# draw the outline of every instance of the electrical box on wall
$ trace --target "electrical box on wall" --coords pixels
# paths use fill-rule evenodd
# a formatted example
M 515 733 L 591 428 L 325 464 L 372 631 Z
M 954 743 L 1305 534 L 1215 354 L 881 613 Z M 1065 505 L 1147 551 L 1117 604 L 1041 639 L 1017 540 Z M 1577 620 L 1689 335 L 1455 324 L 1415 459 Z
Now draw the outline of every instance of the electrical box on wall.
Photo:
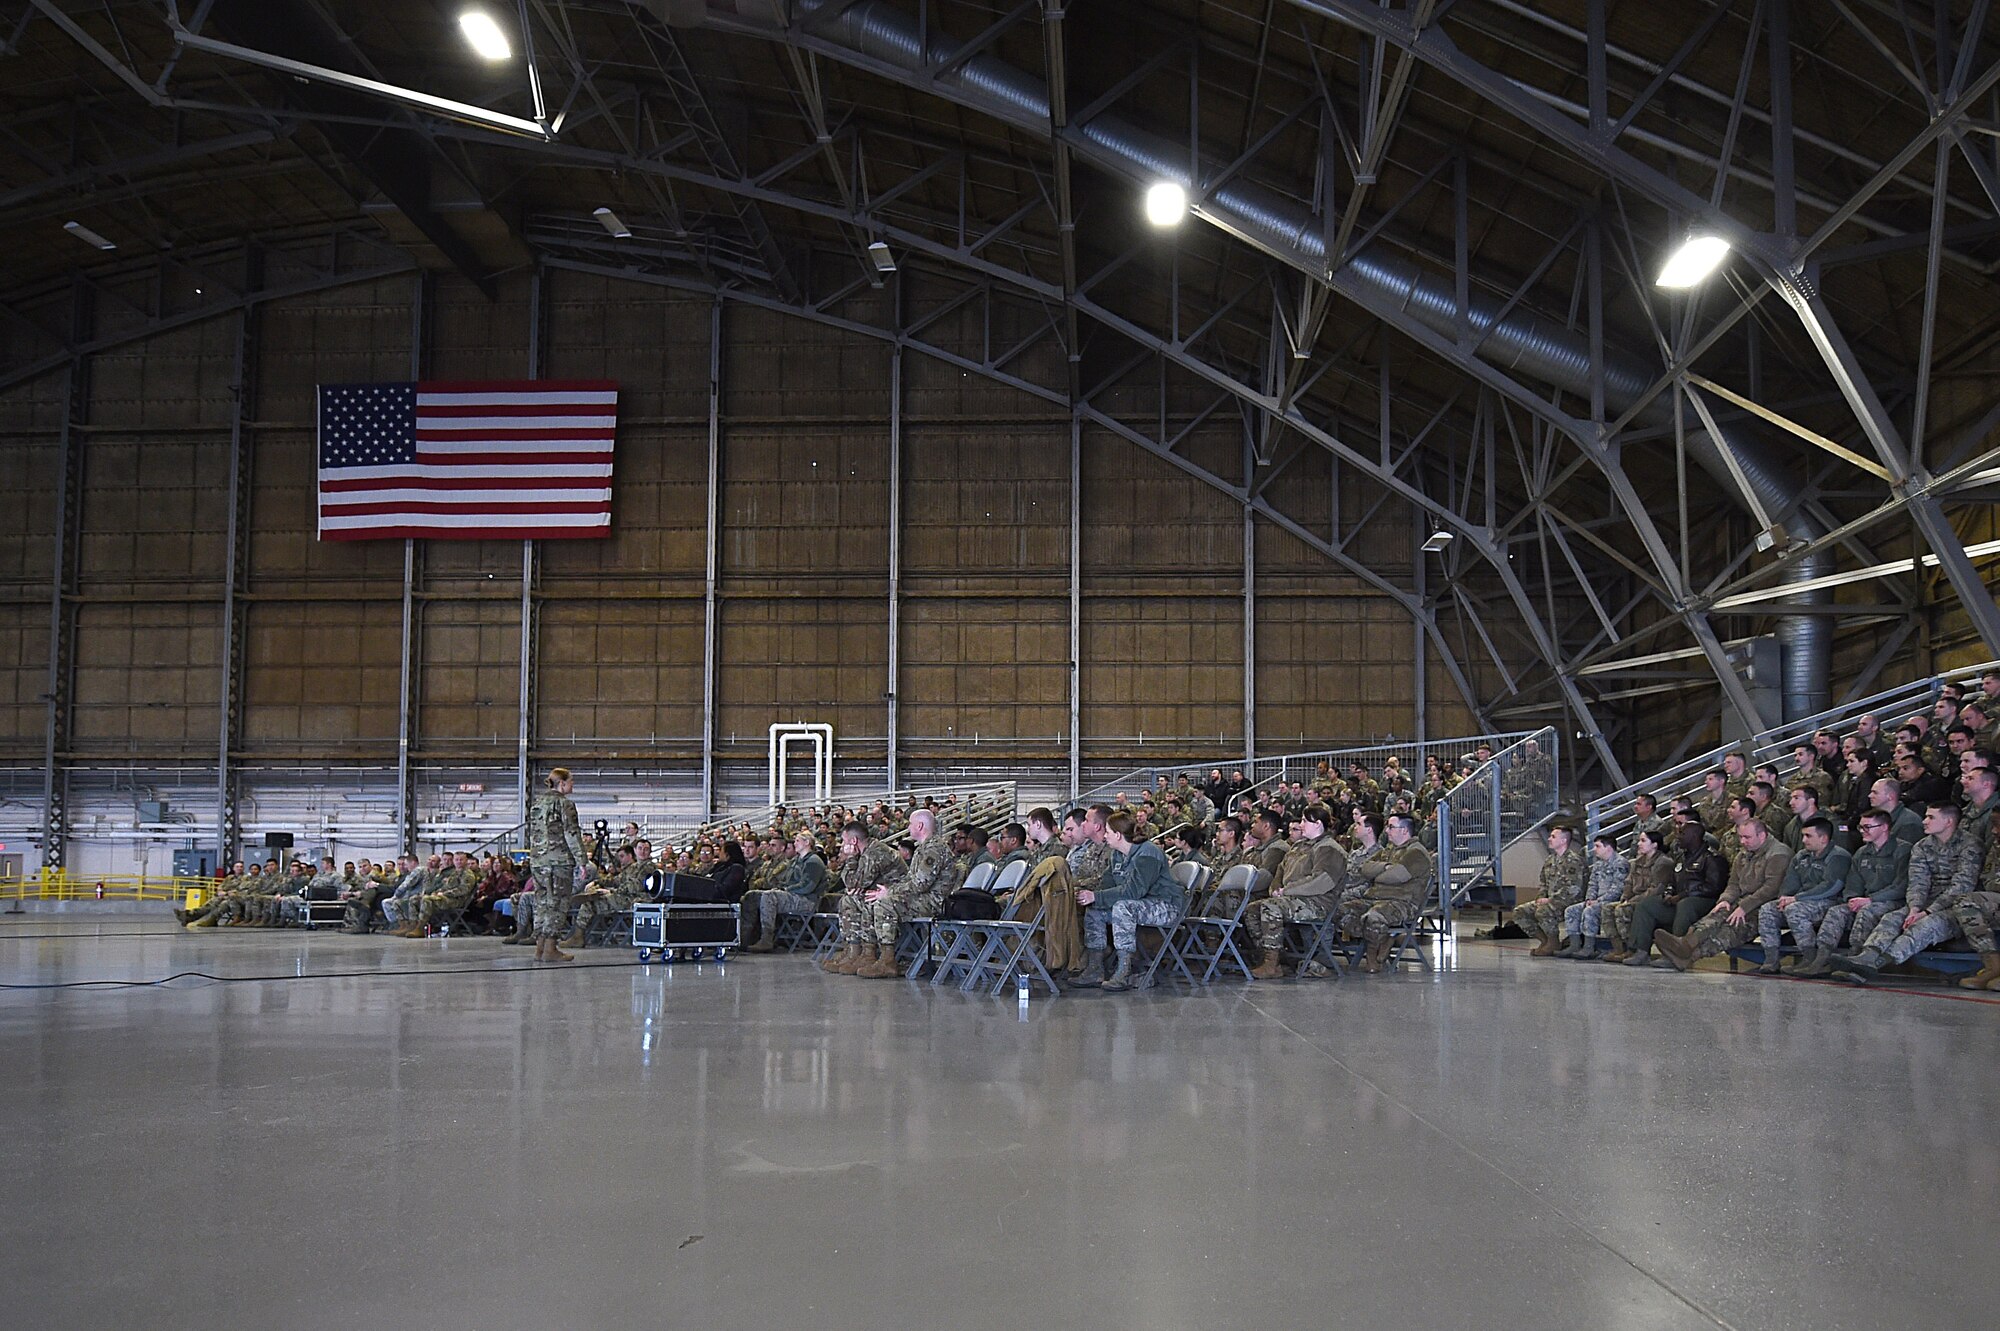
M 138 821 L 145 824 L 157 824 L 165 822 L 169 805 L 163 801 L 141 801 L 136 804 Z
M 173 876 L 178 877 L 212 877 L 215 869 L 215 853 L 207 850 L 178 849 L 173 852 Z

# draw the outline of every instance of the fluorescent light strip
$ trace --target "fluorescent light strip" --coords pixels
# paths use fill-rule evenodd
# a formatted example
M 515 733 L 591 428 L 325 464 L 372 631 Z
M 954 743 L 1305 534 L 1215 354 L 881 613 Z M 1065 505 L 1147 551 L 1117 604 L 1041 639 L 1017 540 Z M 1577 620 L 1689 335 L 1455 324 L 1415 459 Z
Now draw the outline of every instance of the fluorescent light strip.
M 1939 556 L 1931 552 L 1915 560 L 1901 559 L 1880 564 L 1725 597 L 1714 602 L 1711 607 L 1718 610 L 1785 598 L 1805 592 L 1846 585 L 1900 573 L 1911 572 L 1918 566 L 1933 568 L 1940 566 Z M 1969 559 L 2000 554 L 2000 539 L 1966 546 L 1964 552 Z
M 201 36 L 176 25 L 173 35 L 180 46 L 240 60 L 308 80 L 331 84 L 425 109 L 448 117 L 546 141 L 553 137 L 541 123 L 410 89 Z

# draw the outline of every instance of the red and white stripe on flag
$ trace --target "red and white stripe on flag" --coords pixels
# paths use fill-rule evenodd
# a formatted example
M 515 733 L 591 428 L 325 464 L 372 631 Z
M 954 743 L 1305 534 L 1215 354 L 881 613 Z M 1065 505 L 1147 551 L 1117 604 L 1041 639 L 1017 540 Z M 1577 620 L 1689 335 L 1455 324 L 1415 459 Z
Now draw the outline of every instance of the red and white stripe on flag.
M 323 541 L 398 538 L 501 539 L 591 538 L 608 536 L 618 390 L 610 381 L 429 382 L 321 385 L 319 407 L 318 531 Z

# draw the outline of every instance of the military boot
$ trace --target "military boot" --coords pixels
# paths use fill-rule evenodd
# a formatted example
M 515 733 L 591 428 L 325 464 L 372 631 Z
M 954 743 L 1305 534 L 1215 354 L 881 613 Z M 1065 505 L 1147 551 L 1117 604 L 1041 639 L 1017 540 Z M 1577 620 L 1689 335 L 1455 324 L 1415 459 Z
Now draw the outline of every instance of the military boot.
M 1555 954 L 1558 940 L 1556 933 L 1552 930 L 1541 935 L 1541 940 L 1536 948 L 1531 951 L 1530 956 L 1540 958 L 1550 957 Z
M 1614 950 L 1599 959 L 1609 963 L 1621 963 L 1628 959 L 1631 955 L 1628 944 L 1622 940 L 1617 940 L 1614 945 Z
M 1554 955 L 1561 958 L 1577 959 L 1587 955 L 1587 950 L 1585 940 L 1580 934 L 1572 937 Z
M 1961 980 L 1958 986 L 1970 990 L 1982 990 L 1988 988 L 1992 981 L 2000 978 L 2000 951 L 1981 954 L 1981 970 Z
M 741 950 L 747 953 L 769 953 L 775 951 L 776 945 L 771 932 L 765 932 L 760 934 L 756 941 Z
M 1684 938 L 1670 933 L 1662 932 L 1655 936 L 1654 942 L 1664 957 L 1671 962 L 1675 969 L 1685 972 L 1691 968 L 1695 962 L 1694 949 Z
M 879 950 L 878 945 L 871 943 L 857 945 L 850 956 L 843 960 L 837 972 L 843 975 L 854 976 L 875 963 Z
M 517 920 L 514 932 L 503 941 L 502 945 L 524 945 L 531 942 L 533 938 L 532 929 L 525 927 Z
M 1260 963 L 1249 972 L 1254 979 L 1271 979 L 1282 978 L 1283 974 L 1280 957 L 1280 949 L 1274 946 L 1264 949 Z
M 1080 972 L 1071 977 L 1072 987 L 1100 987 L 1103 983 L 1103 965 L 1105 954 L 1105 948 L 1087 948 L 1084 954 Z
M 1874 948 L 1865 946 L 1852 957 L 1834 959 L 1831 969 L 1843 979 L 1856 984 L 1864 985 L 1878 975 L 1887 958 Z
M 871 963 L 856 970 L 854 974 L 862 978 L 898 978 L 901 974 L 901 970 L 897 962 L 895 949 L 890 946 L 878 946 L 874 959 Z
M 1795 977 L 1805 978 L 1824 974 L 1828 967 L 1829 950 L 1815 945 L 1806 947 L 1795 960 L 1787 973 Z
M 852 959 L 858 948 L 853 945 L 847 945 L 832 954 L 820 964 L 824 973 L 835 974 L 843 973 L 841 968 L 844 964 Z
M 1383 969 L 1390 941 L 1386 936 L 1370 941 L 1359 968 L 1366 974 L 1377 974 Z
M 1760 975 L 1769 976 L 1780 974 L 1781 948 L 1777 947 L 1765 947 L 1764 952 L 1764 960 L 1755 973 Z
M 1131 972 L 1135 955 L 1134 951 L 1118 952 L 1118 960 L 1116 968 L 1111 976 L 1103 981 L 1101 987 L 1107 992 L 1125 992 L 1135 987 L 1135 978 Z
M 582 949 L 585 945 L 584 932 L 582 927 L 578 926 L 572 930 L 570 934 L 557 944 L 557 948 L 571 948 Z

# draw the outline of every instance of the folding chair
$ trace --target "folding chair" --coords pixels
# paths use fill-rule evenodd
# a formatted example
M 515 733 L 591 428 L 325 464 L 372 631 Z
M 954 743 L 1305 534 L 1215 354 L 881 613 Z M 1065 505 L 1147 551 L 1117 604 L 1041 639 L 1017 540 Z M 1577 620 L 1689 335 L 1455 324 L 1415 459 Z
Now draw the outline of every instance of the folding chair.
M 1180 913 L 1170 924 L 1163 926 L 1142 926 L 1137 935 L 1138 962 L 1144 966 L 1143 972 L 1135 975 L 1134 989 L 1153 988 L 1163 961 L 1172 960 L 1172 970 L 1192 989 L 1198 982 L 1186 962 L 1178 935 L 1192 905 L 1192 897 L 1184 893 Z M 1148 947 L 1145 936 L 1148 930 L 1157 932 L 1158 943 Z M 1193 868 L 1199 870 L 1200 866 L 1175 866 Z
M 936 922 L 933 917 L 912 917 L 902 921 L 899 926 L 895 951 L 895 963 L 906 979 L 917 979 L 932 960 L 932 928 Z
M 1286 928 L 1287 952 L 1296 957 L 1300 971 L 1310 962 L 1318 961 L 1326 967 L 1331 977 L 1338 978 L 1344 975 L 1349 959 L 1349 953 L 1339 940 L 1340 919 L 1337 911 L 1317 921 L 1288 922 Z
M 1385 958 L 1385 967 L 1398 968 L 1407 956 L 1413 956 L 1420 966 L 1429 967 L 1429 959 L 1424 955 L 1423 948 L 1425 939 L 1442 940 L 1444 932 L 1443 920 L 1437 886 L 1435 884 L 1417 918 L 1409 924 L 1394 927 L 1389 931 L 1390 946 Z
M 629 907 L 613 913 L 596 915 L 585 931 L 584 946 L 625 945 L 630 944 L 632 929 L 632 912 Z
M 988 993 L 997 996 L 1013 985 L 1024 972 L 1030 985 L 1039 980 L 1054 997 L 1062 992 L 1042 961 L 1034 945 L 1036 936 L 1043 928 L 1048 902 L 1045 894 L 1039 900 L 1037 913 L 1032 919 L 1023 921 L 997 920 L 976 922 L 984 942 L 960 988 L 968 992 L 984 982 L 989 972 L 993 977 Z
M 984 945 L 986 927 L 996 922 L 987 920 L 937 919 L 932 926 L 933 949 L 941 948 L 931 979 L 933 987 L 955 982 L 963 988 Z M 980 865 L 970 873 L 962 890 L 985 890 L 997 897 L 1012 893 L 1026 879 L 1030 866 L 1024 861 L 1015 861 L 996 874 L 992 865 Z
M 1185 961 L 1203 969 L 1199 983 L 1211 983 L 1226 964 L 1239 971 L 1243 979 L 1251 979 L 1251 968 L 1239 945 L 1243 921 L 1253 895 L 1268 881 L 1269 875 L 1254 865 L 1240 864 L 1228 870 L 1212 891 L 1204 891 L 1204 907 L 1226 892 L 1236 893 L 1236 905 L 1227 915 L 1194 908 L 1182 921 L 1179 948 Z
M 822 910 L 809 917 L 806 928 L 812 933 L 813 943 L 812 960 L 816 963 L 823 962 L 841 946 L 839 910 L 825 910 L 826 900 L 823 896 L 821 903 Z

